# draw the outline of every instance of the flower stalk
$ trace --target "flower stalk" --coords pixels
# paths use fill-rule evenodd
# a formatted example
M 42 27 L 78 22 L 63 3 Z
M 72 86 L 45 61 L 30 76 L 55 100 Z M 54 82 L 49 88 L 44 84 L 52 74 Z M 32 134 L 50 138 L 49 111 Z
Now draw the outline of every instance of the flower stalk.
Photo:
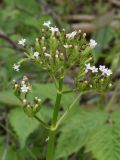
M 56 128 L 57 121 L 59 110 L 61 100 L 62 94 L 63 79 L 63 78 L 62 76 L 59 80 L 59 85 L 56 98 L 56 103 L 55 103 L 53 115 L 51 129 L 49 135 L 48 147 L 47 150 L 46 160 L 54 160 L 54 150 L 55 136 L 56 129 L 53 128 Z

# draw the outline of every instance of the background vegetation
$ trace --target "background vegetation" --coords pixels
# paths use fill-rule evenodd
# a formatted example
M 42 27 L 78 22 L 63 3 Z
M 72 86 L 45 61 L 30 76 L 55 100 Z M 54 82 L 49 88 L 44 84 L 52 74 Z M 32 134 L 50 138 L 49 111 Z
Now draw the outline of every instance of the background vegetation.
M 105 1 L 101 0 L 76 0 L 72 1 L 68 0 L 8 0 L 1 0 L 0 3 L 0 160 L 44 160 L 45 156 L 48 136 L 48 132 L 33 119 L 28 118 L 21 109 L 21 104 L 14 95 L 12 89 L 12 80 L 21 78 L 23 75 L 27 75 L 33 83 L 33 88 L 34 92 L 31 98 L 37 94 L 43 101 L 42 118 L 49 122 L 53 109 L 52 107 L 55 100 L 56 94 L 54 90 L 54 86 L 49 76 L 35 65 L 26 63 L 17 75 L 13 70 L 12 66 L 19 58 L 23 56 L 22 48 L 18 47 L 18 39 L 25 38 L 32 42 L 37 37 L 39 37 L 40 30 L 44 21 L 50 20 L 58 27 L 67 29 L 68 31 L 81 29 L 83 33 L 87 33 L 86 37 L 89 41 L 90 37 L 91 37 L 97 41 L 98 45 L 93 52 L 96 65 L 104 64 L 110 68 L 112 68 L 113 73 L 113 80 L 114 84 L 111 90 L 104 95 L 104 109 L 108 103 L 110 108 L 109 112 L 109 116 L 102 111 L 98 111 L 97 107 L 99 104 L 99 98 L 97 94 L 87 94 L 83 95 L 80 101 L 81 105 L 78 102 L 75 107 L 59 129 L 57 134 L 56 149 L 55 153 L 56 159 L 63 160 L 95 160 L 93 159 L 102 160 L 119 160 L 120 154 L 120 108 L 120 86 L 118 82 L 120 75 L 120 0 L 114 0 Z M 63 98 L 61 105 L 61 115 L 63 110 L 71 104 L 76 95 L 71 93 Z M 65 79 L 66 87 L 71 87 L 73 84 L 72 75 L 74 75 L 74 70 Z M 110 125 L 105 126 L 105 122 Z M 97 127 L 98 127 L 101 132 L 98 132 Z M 92 134 L 90 138 L 88 136 Z

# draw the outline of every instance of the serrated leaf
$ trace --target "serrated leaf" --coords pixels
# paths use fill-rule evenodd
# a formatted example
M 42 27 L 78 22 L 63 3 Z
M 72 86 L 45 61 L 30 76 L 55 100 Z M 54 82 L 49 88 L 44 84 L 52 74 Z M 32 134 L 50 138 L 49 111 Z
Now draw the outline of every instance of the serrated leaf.
M 104 123 L 107 117 L 103 112 L 99 111 L 95 111 L 89 112 L 82 110 L 78 108 L 77 107 L 75 111 L 74 111 L 74 115 L 72 115 L 73 113 L 70 113 L 68 118 L 64 124 L 61 130 L 61 133 L 59 138 L 58 141 L 56 152 L 56 159 L 57 159 L 69 156 L 70 155 L 73 153 L 77 152 L 85 143 L 88 136 L 96 126 L 98 126 Z
M 97 127 L 93 132 L 93 133 L 89 138 L 86 144 L 86 151 L 88 152 L 92 152 L 93 156 L 93 158 L 96 158 L 98 160 L 119 160 L 120 158 L 120 125 L 118 124 L 105 124 L 100 127 Z
M 30 118 L 24 113 L 22 109 L 18 108 L 11 110 L 9 114 L 9 121 L 13 129 L 16 133 L 19 139 L 19 141 L 22 149 L 25 145 L 26 141 L 28 137 L 39 125 L 39 123 L 34 119 Z

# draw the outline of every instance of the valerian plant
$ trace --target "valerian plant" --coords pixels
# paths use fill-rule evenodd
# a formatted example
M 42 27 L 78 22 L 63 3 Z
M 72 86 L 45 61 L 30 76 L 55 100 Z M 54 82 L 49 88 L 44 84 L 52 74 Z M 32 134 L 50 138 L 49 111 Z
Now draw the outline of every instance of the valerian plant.
M 21 81 L 14 80 L 14 93 L 23 104 L 23 110 L 29 117 L 33 117 L 40 122 L 42 126 L 49 130 L 49 134 L 48 147 L 46 156 L 46 160 L 53 160 L 54 156 L 55 134 L 58 127 L 69 112 L 69 111 L 80 97 L 82 93 L 91 92 L 98 92 L 102 96 L 106 90 L 112 86 L 111 81 L 111 77 L 112 71 L 104 66 L 100 65 L 98 68 L 94 65 L 94 61 L 91 53 L 93 49 L 98 45 L 96 41 L 92 39 L 88 43 L 86 40 L 86 33 L 82 34 L 80 30 L 78 31 L 74 31 L 70 33 L 66 33 L 64 29 L 61 32 L 56 26 L 52 26 L 51 22 L 49 21 L 43 23 L 43 29 L 41 29 L 41 33 L 37 39 L 35 40 L 34 44 L 29 44 L 26 39 L 21 39 L 18 44 L 23 46 L 24 52 L 25 57 L 18 62 L 18 63 L 13 65 L 14 70 L 18 72 L 20 71 L 22 63 L 27 61 L 31 61 L 38 64 L 44 70 L 49 73 L 50 77 L 52 78 L 55 85 L 57 93 L 54 108 L 53 115 L 51 119 L 51 124 L 49 125 L 38 117 L 37 114 L 38 110 L 40 112 L 42 105 L 42 100 L 36 96 L 33 101 L 34 102 L 29 102 L 28 97 L 28 93 L 32 91 L 32 87 L 30 83 L 29 84 L 29 80 L 25 75 Z M 61 100 L 63 94 L 66 94 L 70 92 L 75 92 L 79 95 L 61 117 L 58 119 Z M 63 87 L 64 82 L 64 78 L 73 68 L 77 68 L 74 78 L 74 87 L 70 90 L 64 90 Z

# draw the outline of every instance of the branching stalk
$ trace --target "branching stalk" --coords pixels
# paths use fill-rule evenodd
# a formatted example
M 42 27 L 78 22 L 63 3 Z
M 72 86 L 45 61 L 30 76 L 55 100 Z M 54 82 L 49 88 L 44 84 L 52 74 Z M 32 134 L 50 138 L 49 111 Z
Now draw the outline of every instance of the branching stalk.
M 36 114 L 34 117 L 37 121 L 39 121 L 42 126 L 47 129 L 50 130 L 50 126 L 39 118 Z

